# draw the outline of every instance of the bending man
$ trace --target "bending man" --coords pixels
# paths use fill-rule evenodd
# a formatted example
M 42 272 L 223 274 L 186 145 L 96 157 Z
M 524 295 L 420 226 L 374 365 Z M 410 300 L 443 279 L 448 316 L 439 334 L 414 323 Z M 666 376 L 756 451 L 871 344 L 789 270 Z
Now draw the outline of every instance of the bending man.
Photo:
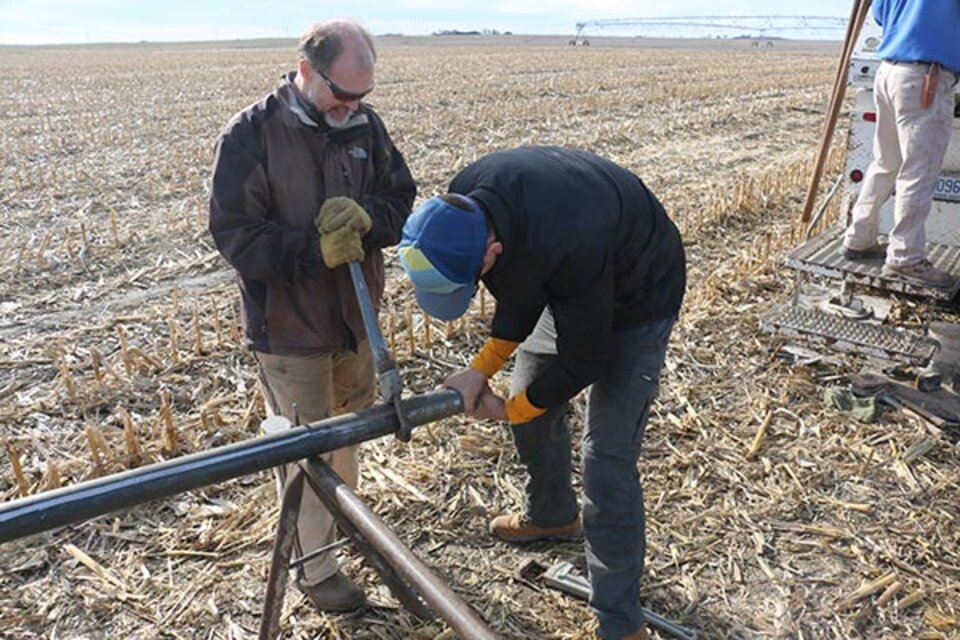
M 638 594 L 645 553 L 643 496 L 637 465 L 651 404 L 656 396 L 670 333 L 681 304 L 685 285 L 685 260 L 680 235 L 656 198 L 634 174 L 589 152 L 552 147 L 527 147 L 488 155 L 465 168 L 451 181 L 448 195 L 428 199 L 407 220 L 399 250 L 400 259 L 415 288 L 418 304 L 432 316 L 449 321 L 465 313 L 480 278 L 498 302 L 490 337 L 470 367 L 449 376 L 444 385 L 461 391 L 468 414 L 475 417 L 508 420 L 527 475 L 525 512 L 499 516 L 490 523 L 492 535 L 509 542 L 586 537 L 586 558 L 592 590 L 591 601 L 604 639 L 643 639 L 648 635 Z M 566 414 L 569 400 L 587 386 L 591 390 L 582 450 L 584 497 L 582 524 L 571 480 L 571 446 Z M 487 383 L 519 346 L 508 400 L 496 396 Z

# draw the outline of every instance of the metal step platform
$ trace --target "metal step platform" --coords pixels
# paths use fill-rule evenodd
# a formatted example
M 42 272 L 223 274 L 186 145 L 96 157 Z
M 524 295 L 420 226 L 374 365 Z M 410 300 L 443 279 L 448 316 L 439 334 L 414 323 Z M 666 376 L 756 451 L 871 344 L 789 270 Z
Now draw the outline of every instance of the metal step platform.
M 907 364 L 925 366 L 940 347 L 936 340 L 900 329 L 848 319 L 818 311 L 790 305 L 784 305 L 775 308 L 760 319 L 760 328 L 764 331 L 841 351 L 865 354 Z
M 786 264 L 794 269 L 848 282 L 870 286 L 877 289 L 895 291 L 938 300 L 951 300 L 960 290 L 960 247 L 928 243 L 928 259 L 938 268 L 946 271 L 954 277 L 950 287 L 943 288 L 917 284 L 900 279 L 882 275 L 883 259 L 856 261 L 847 260 L 843 255 L 842 241 L 844 229 L 832 228 L 803 244 L 788 255 Z

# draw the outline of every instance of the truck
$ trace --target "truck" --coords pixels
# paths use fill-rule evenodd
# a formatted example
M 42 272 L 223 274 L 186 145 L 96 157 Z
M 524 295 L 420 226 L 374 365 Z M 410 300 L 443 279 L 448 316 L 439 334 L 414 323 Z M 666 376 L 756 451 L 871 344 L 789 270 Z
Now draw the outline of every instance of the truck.
M 847 93 L 853 104 L 846 121 L 846 154 L 845 165 L 836 190 L 840 198 L 840 222 L 815 236 L 809 234 L 788 256 L 785 264 L 801 273 L 790 303 L 778 305 L 761 319 L 761 329 L 828 349 L 859 353 L 918 367 L 939 366 L 946 369 L 960 369 L 960 326 L 944 322 L 930 323 L 925 334 L 887 324 L 884 317 L 892 304 L 888 299 L 893 292 L 919 297 L 942 305 L 956 299 L 960 287 L 960 94 L 956 87 L 952 137 L 942 165 L 927 226 L 928 257 L 935 266 L 952 274 L 953 280 L 949 287 L 926 286 L 883 275 L 883 260 L 854 261 L 844 258 L 842 242 L 844 230 L 851 221 L 852 211 L 873 155 L 873 141 L 876 124 L 874 79 L 881 60 L 876 56 L 883 32 L 868 10 L 862 27 L 856 37 L 846 74 Z M 893 226 L 894 195 L 883 206 L 880 213 L 880 236 L 890 233 Z M 810 283 L 812 273 L 816 281 L 834 283 L 836 293 L 825 298 L 820 287 Z

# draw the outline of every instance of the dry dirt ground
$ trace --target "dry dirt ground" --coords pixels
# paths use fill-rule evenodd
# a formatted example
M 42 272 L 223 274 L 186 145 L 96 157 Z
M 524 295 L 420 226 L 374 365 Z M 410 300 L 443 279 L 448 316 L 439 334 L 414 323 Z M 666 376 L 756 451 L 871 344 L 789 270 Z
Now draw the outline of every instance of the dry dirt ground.
M 689 288 L 641 463 L 648 508 L 648 569 L 643 587 L 649 606 L 713 638 L 955 638 L 960 607 L 958 448 L 915 418 L 888 410 L 876 424 L 862 424 L 822 403 L 823 388 L 841 383 L 860 363 L 851 357 L 800 368 L 776 356 L 777 341 L 758 332 L 758 314 L 788 297 L 794 280 L 780 264 L 791 244 L 834 74 L 839 45 L 782 43 L 753 49 L 747 42 L 662 43 L 639 41 L 575 48 L 551 41 L 397 41 L 382 46 L 374 103 L 420 183 L 421 198 L 440 191 L 456 170 L 487 152 L 523 144 L 558 144 L 592 149 L 633 169 L 661 197 L 684 232 L 689 258 Z M 270 90 L 295 59 L 291 46 L 219 45 L 0 49 L 0 424 L 7 452 L 0 473 L 0 498 L 7 499 L 252 437 L 263 412 L 249 355 L 237 339 L 234 285 L 205 228 L 208 179 L 215 136 L 231 114 Z M 252 638 L 256 634 L 277 511 L 270 472 L 266 471 L 0 546 L 0 638 Z M 418 430 L 409 446 L 385 438 L 362 446 L 362 496 L 386 522 L 505 638 L 593 638 L 592 615 L 583 603 L 518 581 L 513 573 L 524 554 L 583 565 L 578 543 L 516 549 L 492 541 L 485 530 L 488 517 L 520 505 L 523 476 L 504 426 L 452 418 Z M 391 284 L 383 318 L 410 390 L 424 392 L 469 358 L 484 338 L 492 302 L 455 327 L 423 323 L 390 255 Z M 287 598 L 282 625 L 285 638 L 449 638 L 441 622 L 421 623 L 398 606 L 371 571 L 347 548 L 340 551 L 346 570 L 365 584 L 375 605 L 354 615 L 318 616 L 296 592 Z M 915 328 L 954 311 L 897 298 L 895 319 Z M 576 435 L 581 431 L 584 399 L 570 409 Z

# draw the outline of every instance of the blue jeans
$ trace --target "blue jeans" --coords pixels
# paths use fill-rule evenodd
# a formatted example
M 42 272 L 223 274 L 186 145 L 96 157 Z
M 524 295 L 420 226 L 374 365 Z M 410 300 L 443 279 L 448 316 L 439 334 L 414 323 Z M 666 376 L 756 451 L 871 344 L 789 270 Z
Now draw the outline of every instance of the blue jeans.
M 639 597 L 639 582 L 643 572 L 645 548 L 645 518 L 643 494 L 637 465 L 650 408 L 659 391 L 659 381 L 674 317 L 613 333 L 607 369 L 589 389 L 587 420 L 582 443 L 584 501 L 583 510 L 588 575 L 592 589 L 590 604 L 598 618 L 600 637 L 606 640 L 623 638 L 645 624 Z M 542 527 L 568 525 L 577 515 L 577 499 L 571 484 L 571 446 L 565 406 L 553 407 L 541 417 L 512 429 L 519 456 L 528 471 L 525 511 L 531 521 Z M 532 335 L 519 349 L 511 385 L 512 395 L 527 387 L 556 355 L 552 318 L 546 312 Z

